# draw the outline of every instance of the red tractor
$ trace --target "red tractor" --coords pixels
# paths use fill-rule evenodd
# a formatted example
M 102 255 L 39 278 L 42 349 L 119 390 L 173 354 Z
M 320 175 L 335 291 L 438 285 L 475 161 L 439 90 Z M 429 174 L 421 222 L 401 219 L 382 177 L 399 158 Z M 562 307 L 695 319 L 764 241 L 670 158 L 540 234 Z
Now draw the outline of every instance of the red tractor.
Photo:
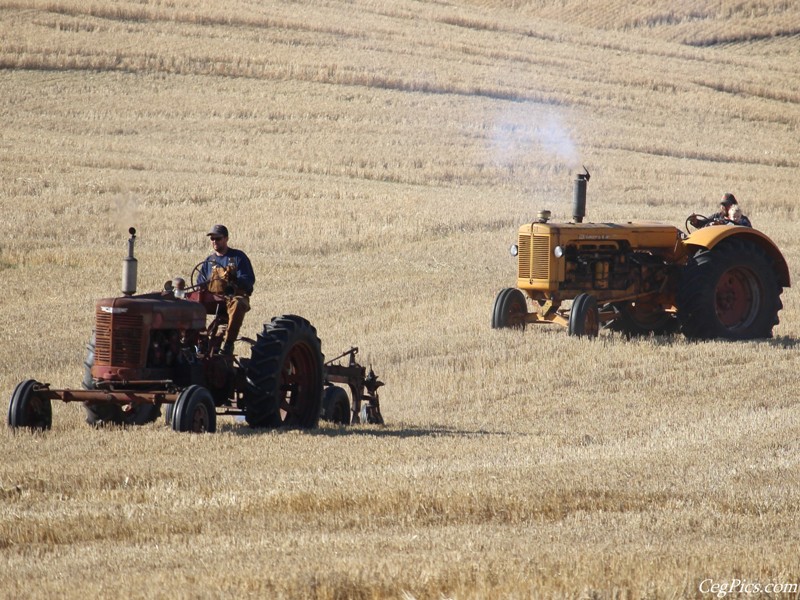
M 132 227 L 123 272 L 123 296 L 96 301 L 94 332 L 88 350 L 81 389 L 51 389 L 49 384 L 27 379 L 16 386 L 9 405 L 8 425 L 13 428 L 50 429 L 52 422 L 52 400 L 85 404 L 88 424 L 142 424 L 156 420 L 165 406 L 166 421 L 176 431 L 215 432 L 217 415 L 243 416 L 251 427 L 316 427 L 320 418 L 339 423 L 383 423 L 377 390 L 383 385 L 370 367 L 369 372 L 355 360 L 359 349 L 354 347 L 325 363 L 316 329 L 304 318 L 294 315 L 275 316 L 255 339 L 239 338 L 250 346 L 250 359 L 220 353 L 227 322 L 226 297 L 209 292 L 209 283 L 194 283 L 202 263 L 194 268 L 188 289 L 180 290 L 167 283 L 163 292 L 135 295 L 137 264 L 133 251 L 136 233 Z M 349 393 L 335 383 L 347 385 Z

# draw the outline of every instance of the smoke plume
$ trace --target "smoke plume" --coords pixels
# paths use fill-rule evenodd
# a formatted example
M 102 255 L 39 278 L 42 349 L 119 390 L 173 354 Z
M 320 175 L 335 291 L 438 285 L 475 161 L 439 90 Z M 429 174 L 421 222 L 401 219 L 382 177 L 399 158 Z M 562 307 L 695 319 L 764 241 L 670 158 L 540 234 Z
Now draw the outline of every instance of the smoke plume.
M 515 104 L 508 110 L 501 114 L 494 124 L 492 131 L 492 151 L 496 164 L 508 167 L 519 161 L 529 158 L 532 153 L 544 153 L 546 158 L 571 170 L 579 169 L 581 162 L 577 148 L 561 115 L 557 111 L 542 112 L 541 107 L 522 104 Z

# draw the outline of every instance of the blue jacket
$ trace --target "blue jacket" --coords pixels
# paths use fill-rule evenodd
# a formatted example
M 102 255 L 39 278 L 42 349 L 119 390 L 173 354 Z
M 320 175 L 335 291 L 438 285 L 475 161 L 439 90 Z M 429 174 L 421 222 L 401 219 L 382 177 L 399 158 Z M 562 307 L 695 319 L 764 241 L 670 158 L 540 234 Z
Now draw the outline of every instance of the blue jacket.
M 250 260 L 243 251 L 231 248 L 229 248 L 224 256 L 218 256 L 214 253 L 207 257 L 198 274 L 197 283 L 203 283 L 209 281 L 214 267 L 219 266 L 225 269 L 230 264 L 234 264 L 236 268 L 237 282 L 237 286 L 248 294 L 252 294 L 255 281 L 255 275 Z

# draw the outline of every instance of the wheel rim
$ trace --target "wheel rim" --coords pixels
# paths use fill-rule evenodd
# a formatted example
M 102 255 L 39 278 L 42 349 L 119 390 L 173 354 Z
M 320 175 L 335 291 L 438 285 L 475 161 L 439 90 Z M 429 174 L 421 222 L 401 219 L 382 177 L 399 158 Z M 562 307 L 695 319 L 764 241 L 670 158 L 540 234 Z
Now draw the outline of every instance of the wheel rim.
M 30 389 L 20 400 L 21 421 L 18 425 L 35 429 L 46 429 L 49 425 L 46 404 L 50 402 L 43 400 L 39 397 Z
M 191 422 L 191 431 L 195 433 L 203 433 L 208 431 L 209 423 L 209 414 L 206 406 L 200 403 L 195 409 L 192 415 Z
M 525 303 L 520 301 L 516 296 L 509 301 L 506 310 L 506 321 L 508 326 L 517 328 L 522 327 L 525 323 L 524 316 L 527 312 L 527 307 Z
M 31 400 L 25 410 L 25 421 L 32 427 L 38 429 L 43 429 L 47 427 L 48 423 L 44 402 L 36 396 L 32 396 Z
M 313 349 L 308 345 L 301 342 L 292 347 L 287 356 L 281 372 L 281 387 L 282 397 L 280 403 L 280 418 L 282 422 L 286 421 L 293 415 L 302 418 L 314 404 L 314 388 L 315 384 L 313 375 L 315 364 L 315 355 Z
M 716 314 L 721 324 L 728 329 L 732 329 L 749 326 L 758 313 L 761 295 L 757 277 L 751 270 L 740 267 L 736 267 L 723 273 L 717 284 L 715 292 L 715 302 Z
M 586 311 L 586 314 L 584 318 L 584 334 L 593 337 L 599 335 L 599 323 L 597 311 L 591 309 Z
M 345 424 L 347 421 L 346 417 L 348 416 L 349 411 L 349 407 L 342 402 L 337 402 L 334 408 L 333 421 L 336 423 Z

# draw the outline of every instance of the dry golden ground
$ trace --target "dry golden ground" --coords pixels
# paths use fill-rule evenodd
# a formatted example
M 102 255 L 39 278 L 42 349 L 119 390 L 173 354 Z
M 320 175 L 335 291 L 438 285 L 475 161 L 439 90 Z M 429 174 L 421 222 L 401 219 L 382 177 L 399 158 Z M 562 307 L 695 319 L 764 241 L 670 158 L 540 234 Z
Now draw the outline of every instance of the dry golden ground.
M 265 434 L 225 420 L 215 436 L 178 435 L 159 424 L 137 429 L 89 430 L 78 406 L 57 404 L 53 430 L 43 435 L 0 433 L 0 596 L 11 598 L 89 597 L 554 598 L 696 598 L 701 580 L 800 583 L 797 549 L 800 484 L 797 381 L 800 310 L 794 288 L 787 290 L 775 339 L 748 343 L 689 343 L 681 337 L 628 341 L 611 334 L 592 342 L 568 338 L 564 330 L 494 331 L 488 327 L 495 293 L 514 282 L 515 265 L 506 252 L 518 226 L 544 207 L 568 219 L 573 176 L 583 163 L 592 171 L 587 209 L 592 220 L 656 219 L 680 226 L 691 211 L 710 211 L 724 191 L 734 191 L 755 223 L 782 247 L 796 281 L 800 254 L 797 184 L 800 159 L 800 11 L 794 2 L 691 2 L 665 10 L 655 2 L 269 2 L 6 1 L 0 9 L 0 272 L 3 280 L 0 391 L 7 399 L 17 382 L 30 376 L 60 386 L 77 386 L 95 298 L 117 294 L 128 225 L 139 228 L 140 289 L 149 290 L 191 267 L 209 251 L 203 234 L 213 222 L 224 221 L 255 264 L 259 283 L 244 335 L 278 313 L 301 313 L 316 325 L 328 357 L 356 343 L 387 382 L 382 402 L 388 425 Z

